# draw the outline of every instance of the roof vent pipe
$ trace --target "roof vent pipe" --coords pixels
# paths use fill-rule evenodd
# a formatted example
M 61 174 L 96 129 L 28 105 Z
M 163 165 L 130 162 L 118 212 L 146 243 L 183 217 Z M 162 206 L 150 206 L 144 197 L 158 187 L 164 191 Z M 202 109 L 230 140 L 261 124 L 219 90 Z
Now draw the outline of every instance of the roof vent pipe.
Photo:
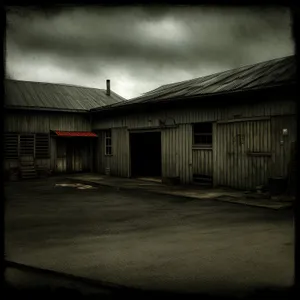
M 109 97 L 110 95 L 110 80 L 106 80 L 106 93 Z

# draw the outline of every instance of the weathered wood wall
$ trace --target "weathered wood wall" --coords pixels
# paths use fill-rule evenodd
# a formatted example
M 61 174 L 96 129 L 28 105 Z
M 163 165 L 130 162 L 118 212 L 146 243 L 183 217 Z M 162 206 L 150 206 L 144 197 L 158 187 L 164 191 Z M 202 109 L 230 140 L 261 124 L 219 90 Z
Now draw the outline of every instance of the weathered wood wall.
M 232 186 L 237 188 L 246 189 L 267 183 L 268 176 L 270 175 L 271 153 L 270 124 L 270 120 L 258 120 L 256 121 L 249 121 L 222 123 L 217 125 L 217 157 L 215 162 L 217 166 L 217 172 L 215 180 L 219 185 Z
M 127 128 L 114 128 L 112 131 L 112 155 L 105 155 L 105 149 L 104 138 L 105 134 L 103 130 L 98 132 L 97 159 L 96 161 L 99 172 L 104 174 L 108 171 L 110 175 L 124 177 L 130 177 L 129 170 L 129 162 L 130 158 L 129 143 L 129 133 Z
M 287 168 L 289 161 L 290 163 L 291 147 L 293 142 L 296 142 L 297 138 L 297 119 L 295 115 L 293 116 L 279 116 L 271 118 L 271 137 L 272 159 L 272 169 L 271 169 L 273 176 L 287 176 Z M 283 129 L 288 129 L 288 134 L 289 135 L 285 136 L 281 133 Z
M 162 147 L 162 177 L 175 177 L 179 176 L 182 183 L 187 184 L 191 182 L 193 173 L 192 164 L 192 124 L 181 124 L 176 128 L 164 129 L 161 131 Z
M 91 129 L 90 119 L 88 114 L 51 112 L 36 111 L 36 112 L 25 110 L 27 111 L 22 111 L 10 110 L 5 113 L 4 122 L 4 132 L 25 133 L 50 133 L 50 130 L 69 131 L 90 131 Z M 66 158 L 57 158 L 56 139 L 55 137 L 50 137 L 50 159 L 36 159 L 37 166 L 46 166 L 57 172 L 66 172 Z M 78 169 L 87 168 L 86 165 L 89 164 L 89 150 L 84 150 L 83 160 L 78 158 L 80 154 L 74 155 L 74 165 L 76 170 Z M 9 169 L 11 167 L 18 166 L 18 160 L 14 159 L 5 159 L 5 169 Z
M 48 113 L 40 111 L 35 112 L 29 111 L 15 111 L 11 110 L 6 113 L 4 119 L 4 131 L 9 132 L 15 132 L 34 133 L 38 132 L 43 133 L 47 133 L 51 130 L 70 131 L 90 131 L 91 127 L 89 117 L 87 114 L 65 113 L 54 112 Z
M 283 100 L 275 100 L 273 101 L 268 101 L 263 103 L 243 104 L 220 107 L 206 107 L 176 108 L 149 113 L 145 112 L 141 113 L 124 114 L 123 116 L 119 116 L 108 118 L 99 118 L 94 117 L 93 124 L 93 129 L 101 129 L 126 127 L 130 129 L 159 126 L 159 120 L 167 121 L 168 125 L 172 125 L 175 120 L 175 124 L 188 124 L 200 122 L 213 122 L 221 120 L 230 120 L 235 118 L 238 114 L 240 118 L 244 118 L 287 115 L 296 113 L 296 105 L 295 101 Z
M 295 119 L 296 105 L 294 100 L 278 99 L 273 95 L 272 101 L 264 101 L 266 102 L 214 107 L 173 108 L 151 112 L 125 114 L 114 117 L 98 118 L 94 116 L 92 128 L 98 130 L 112 128 L 116 129 L 113 139 L 124 139 L 122 143 L 113 142 L 113 153 L 112 157 L 106 157 L 99 150 L 99 165 L 105 165 L 99 168 L 100 172 L 104 172 L 105 166 L 110 166 L 111 170 L 115 170 L 111 174 L 123 174 L 130 177 L 130 166 L 129 147 L 119 147 L 125 142 L 125 135 L 129 136 L 128 131 L 136 129 L 159 127 L 159 120 L 166 121 L 167 125 L 177 125 L 171 128 L 161 128 L 162 148 L 162 176 L 180 176 L 181 183 L 191 183 L 194 173 L 213 176 L 214 185 L 227 185 L 239 188 L 250 188 L 261 184 L 265 184 L 269 176 L 282 175 L 286 174 L 290 141 L 295 140 L 296 134 Z M 199 122 L 214 122 L 213 141 L 213 149 L 193 149 L 192 140 L 192 123 Z M 292 134 L 285 138 L 284 146 L 278 146 L 279 132 L 277 128 L 285 127 Z M 238 134 L 245 134 L 246 138 L 245 142 L 239 146 L 231 139 Z M 220 121 L 228 121 L 242 119 L 244 122 L 225 123 L 216 125 Z M 248 151 L 253 152 L 265 152 L 260 155 L 247 155 Z M 270 121 L 256 120 L 262 117 L 270 117 Z M 123 160 L 128 158 L 128 165 L 121 161 L 121 154 Z M 116 170 L 117 166 L 123 171 Z M 128 151 L 127 156 L 124 152 Z M 127 144 L 129 140 L 127 136 Z
M 193 160 L 192 158 L 193 166 L 193 174 L 199 174 L 209 176 L 213 176 L 213 156 L 212 149 L 200 149 L 194 148 L 193 151 Z

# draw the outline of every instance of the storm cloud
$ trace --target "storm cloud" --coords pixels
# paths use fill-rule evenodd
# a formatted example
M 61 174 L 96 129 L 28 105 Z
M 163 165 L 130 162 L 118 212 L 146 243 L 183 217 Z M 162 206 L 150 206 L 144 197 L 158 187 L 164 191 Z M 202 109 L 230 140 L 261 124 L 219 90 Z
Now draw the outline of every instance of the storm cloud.
M 105 80 L 109 78 L 114 91 L 127 98 L 131 98 L 164 84 L 189 79 L 240 66 L 294 54 L 291 30 L 290 12 L 283 8 L 239 8 L 193 7 L 184 6 L 174 7 L 157 7 L 68 7 L 52 10 L 22 9 L 14 8 L 7 11 L 6 58 L 7 72 L 11 78 L 26 80 L 74 84 L 101 88 L 105 88 Z

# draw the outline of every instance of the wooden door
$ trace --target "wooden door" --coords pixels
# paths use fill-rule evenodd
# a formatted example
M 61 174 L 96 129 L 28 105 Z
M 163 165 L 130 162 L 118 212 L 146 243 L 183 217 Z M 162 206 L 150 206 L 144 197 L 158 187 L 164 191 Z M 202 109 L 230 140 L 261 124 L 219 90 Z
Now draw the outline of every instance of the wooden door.
M 224 123 L 218 124 L 217 129 L 217 165 L 216 172 L 218 172 L 218 185 L 222 185 L 242 189 L 251 189 L 257 186 L 266 184 L 269 176 L 269 168 L 271 161 L 270 125 L 270 120 L 258 120 L 256 121 L 251 121 Z
M 66 171 L 67 173 L 71 173 L 73 170 L 73 161 L 74 151 L 73 142 L 71 138 L 67 141 L 66 142 Z

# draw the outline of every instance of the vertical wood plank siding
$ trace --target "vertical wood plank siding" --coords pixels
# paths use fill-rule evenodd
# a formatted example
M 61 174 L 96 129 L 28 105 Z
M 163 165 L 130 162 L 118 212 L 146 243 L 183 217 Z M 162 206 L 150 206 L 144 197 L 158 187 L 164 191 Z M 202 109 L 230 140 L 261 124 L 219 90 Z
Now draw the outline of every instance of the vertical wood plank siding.
M 99 173 L 105 174 L 107 168 L 110 170 L 110 175 L 124 177 L 129 177 L 129 134 L 127 128 L 114 128 L 112 131 L 112 155 L 109 156 L 105 155 L 105 132 L 101 131 L 97 132 L 98 134 L 97 151 L 96 149 L 97 157 L 96 161 L 98 165 L 97 169 Z
M 178 126 L 178 142 L 177 147 L 178 145 L 177 151 L 179 159 L 179 165 L 178 169 L 181 183 L 186 184 L 188 184 L 192 182 L 192 171 L 193 173 L 192 164 L 192 125 L 190 124 L 183 124 Z
M 272 170 L 273 176 L 287 176 L 287 166 L 290 161 L 291 149 L 292 143 L 297 140 L 297 121 L 296 116 L 282 116 L 278 117 L 271 117 L 271 140 L 267 142 L 271 144 L 272 152 Z M 282 133 L 282 129 L 288 129 L 288 135 L 283 137 Z M 283 144 L 280 143 L 283 141 Z
M 111 164 L 110 168 L 111 174 L 112 175 L 123 177 L 127 177 L 129 172 L 128 168 L 129 154 L 129 137 L 127 128 L 116 128 L 112 130 L 112 150 L 113 154 L 110 158 L 111 160 Z
M 4 121 L 4 128 L 5 132 L 26 133 L 48 133 L 52 130 L 69 131 L 91 131 L 91 125 L 89 120 L 89 116 L 84 114 L 52 112 L 39 112 L 25 111 L 21 112 L 9 111 L 5 114 Z M 61 158 L 59 159 L 56 158 L 56 139 L 51 137 L 50 144 L 50 159 L 36 159 L 35 161 L 38 166 L 46 166 L 57 172 L 66 172 L 66 159 Z M 84 169 L 88 169 L 87 164 L 88 164 L 89 154 L 88 149 L 86 147 L 75 153 L 73 160 L 74 171 L 80 171 Z M 14 160 L 14 164 L 18 166 L 18 159 Z M 4 165 L 7 167 L 12 164 L 11 160 L 10 163 Z
M 162 161 L 162 176 L 165 177 L 170 177 L 179 176 L 177 164 L 178 150 L 178 145 L 176 144 L 178 133 L 177 128 L 169 128 L 171 129 L 166 129 L 161 131 Z
M 88 115 L 81 114 L 67 113 L 50 113 L 38 112 L 34 113 L 30 112 L 17 113 L 13 112 L 9 112 L 5 114 L 4 121 L 4 127 L 5 131 L 10 132 L 16 132 L 33 133 L 38 132 L 43 133 L 47 133 L 51 130 L 70 131 L 90 131 L 91 128 Z
M 129 129 L 133 129 L 152 126 L 159 126 L 159 120 L 166 120 L 171 123 L 174 118 L 176 124 L 187 124 L 199 122 L 213 122 L 223 120 L 230 120 L 234 118 L 234 115 L 238 114 L 242 118 L 260 117 L 281 115 L 292 114 L 296 114 L 296 106 L 295 101 L 283 99 L 285 100 L 275 100 L 271 102 L 259 103 L 234 105 L 221 108 L 197 108 L 184 109 L 170 108 L 166 114 L 164 111 L 153 112 L 151 115 L 146 113 L 137 113 L 125 115 L 121 117 L 101 119 L 95 119 L 93 122 L 93 129 L 100 129 L 126 127 Z
M 260 121 L 249 121 L 218 124 L 217 128 L 218 140 L 220 144 L 217 149 L 218 153 L 216 162 L 219 172 L 217 184 L 243 189 L 255 188 L 258 185 L 266 184 L 270 175 L 271 157 L 266 155 L 271 154 L 271 148 L 268 142 L 270 138 L 270 120 L 262 120 Z
M 208 176 L 212 176 L 213 174 L 213 154 L 211 149 L 193 149 L 193 174 L 199 174 Z
M 269 176 L 278 176 L 286 174 L 289 152 L 290 142 L 294 141 L 296 136 L 295 117 L 283 115 L 288 114 L 295 114 L 295 102 L 281 99 L 262 103 L 244 104 L 232 106 L 215 108 L 191 108 L 181 109 L 171 108 L 167 110 L 150 113 L 134 113 L 114 118 L 108 118 L 100 120 L 94 119 L 93 129 L 100 129 L 115 128 L 113 142 L 115 144 L 113 156 L 100 158 L 103 162 L 102 173 L 111 163 L 112 174 L 129 177 L 130 171 L 129 144 L 128 129 L 134 129 L 151 127 L 159 125 L 159 120 L 175 120 L 176 128 L 161 128 L 162 166 L 162 177 L 179 176 L 182 183 L 188 184 L 192 182 L 192 176 L 197 173 L 213 177 L 214 185 L 224 185 L 244 189 L 248 189 L 267 182 Z M 213 150 L 192 149 L 192 124 L 197 122 L 213 122 Z M 234 119 L 237 114 L 239 119 L 262 117 L 271 117 L 271 122 L 267 120 L 258 120 L 218 124 L 214 121 L 224 121 Z M 284 146 L 280 146 L 280 133 L 283 127 L 289 129 L 290 135 L 285 138 Z M 271 153 L 272 157 L 265 155 L 248 155 L 247 152 L 258 152 Z M 239 142 L 236 135 L 244 135 L 244 142 Z M 124 157 L 127 161 L 127 169 L 124 165 Z M 119 146 L 127 142 L 126 147 Z M 126 134 L 127 138 L 123 140 Z

